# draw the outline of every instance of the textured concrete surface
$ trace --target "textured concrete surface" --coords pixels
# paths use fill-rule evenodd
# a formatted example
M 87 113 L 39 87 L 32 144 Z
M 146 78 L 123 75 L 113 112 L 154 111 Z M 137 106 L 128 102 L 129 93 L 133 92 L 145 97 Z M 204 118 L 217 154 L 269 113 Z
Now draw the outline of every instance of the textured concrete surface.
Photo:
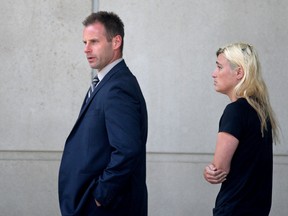
M 117 12 L 124 22 L 126 32 L 124 50 L 124 57 L 131 70 L 138 78 L 147 102 L 149 117 L 147 180 L 149 192 L 149 216 L 189 216 L 210 215 L 219 186 L 209 185 L 202 179 L 202 169 L 212 158 L 219 119 L 225 106 L 229 102 L 227 98 L 214 92 L 212 82 L 211 74 L 215 66 L 215 52 L 219 46 L 236 41 L 246 41 L 255 45 L 259 53 L 266 82 L 269 89 L 271 101 L 282 128 L 281 143 L 274 147 L 274 168 L 273 201 L 271 216 L 286 216 L 288 212 L 287 200 L 288 192 L 288 144 L 288 101 L 285 93 L 288 89 L 288 75 L 286 67 L 288 52 L 288 27 L 286 23 L 288 16 L 288 4 L 285 0 L 267 1 L 224 1 L 157 0 L 149 1 L 117 0 L 98 1 L 94 8 Z M 46 1 L 28 0 L 24 1 L 1 1 L 0 6 L 0 148 L 0 216 L 59 216 L 57 188 L 58 169 L 65 140 L 77 117 L 84 96 L 89 86 L 91 71 L 83 54 L 82 35 L 82 20 L 92 11 L 92 1 L 84 0 L 56 0 Z

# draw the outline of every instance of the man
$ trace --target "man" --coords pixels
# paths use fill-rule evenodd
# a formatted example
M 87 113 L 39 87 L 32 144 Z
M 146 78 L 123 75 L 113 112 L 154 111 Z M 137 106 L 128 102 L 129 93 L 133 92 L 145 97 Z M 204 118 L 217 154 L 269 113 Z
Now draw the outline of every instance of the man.
M 83 40 L 85 45 L 85 53 L 90 66 L 98 71 L 94 80 L 96 85 L 90 88 L 84 101 L 78 118 L 66 142 L 59 173 L 59 199 L 62 216 L 147 216 L 146 161 L 147 117 L 146 104 L 137 81 L 128 68 L 122 58 L 124 31 L 124 26 L 120 18 L 115 13 L 99 12 L 93 13 L 84 20 Z

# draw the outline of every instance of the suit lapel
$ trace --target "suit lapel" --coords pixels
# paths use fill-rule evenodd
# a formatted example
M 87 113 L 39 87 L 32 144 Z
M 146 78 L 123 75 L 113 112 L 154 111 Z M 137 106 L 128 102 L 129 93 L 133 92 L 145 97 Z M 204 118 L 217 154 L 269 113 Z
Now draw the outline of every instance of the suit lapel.
M 73 130 L 80 120 L 83 114 L 88 109 L 89 105 L 95 96 L 98 92 L 108 81 L 118 70 L 124 67 L 126 67 L 126 64 L 124 60 L 123 60 L 113 67 L 99 83 L 96 87 L 92 94 L 91 95 L 88 101 L 86 103 L 87 93 L 82 106 L 79 115 L 75 123 L 73 128 L 70 133 L 71 135 L 73 131 Z M 70 134 L 68 137 L 69 138 Z
M 126 67 L 125 61 L 123 60 L 113 67 L 99 83 L 94 90 L 89 99 L 87 102 L 87 104 L 85 101 L 87 97 L 86 95 L 85 99 L 83 103 L 83 106 L 80 112 L 79 117 L 81 117 L 81 116 L 87 108 L 97 93 L 107 82 L 118 70 L 124 66 Z

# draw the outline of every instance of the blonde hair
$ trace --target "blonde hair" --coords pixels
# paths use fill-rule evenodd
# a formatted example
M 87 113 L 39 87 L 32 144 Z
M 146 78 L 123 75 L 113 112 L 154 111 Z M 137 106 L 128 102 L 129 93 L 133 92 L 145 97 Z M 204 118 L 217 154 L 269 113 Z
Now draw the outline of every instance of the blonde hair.
M 268 92 L 266 85 L 262 77 L 261 70 L 261 66 L 255 49 L 252 45 L 245 43 L 233 43 L 218 49 L 216 55 L 224 54 L 226 58 L 230 63 L 232 70 L 240 66 L 243 70 L 244 74 L 242 79 L 235 87 L 234 91 L 237 98 L 245 98 L 248 102 L 256 111 L 259 117 L 261 124 L 261 131 L 263 137 L 264 135 L 264 130 L 267 130 L 267 120 L 269 120 L 271 124 L 273 137 L 275 143 L 279 141 L 278 132 L 278 124 L 276 120 L 275 115 L 270 104 Z

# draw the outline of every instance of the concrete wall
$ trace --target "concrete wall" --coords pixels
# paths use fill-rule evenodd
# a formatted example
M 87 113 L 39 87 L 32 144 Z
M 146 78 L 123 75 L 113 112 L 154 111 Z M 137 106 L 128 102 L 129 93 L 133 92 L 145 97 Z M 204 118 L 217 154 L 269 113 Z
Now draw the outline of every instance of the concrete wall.
M 286 23 L 288 16 L 288 3 L 284 0 L 249 1 L 225 0 L 214 1 L 168 0 L 139 1 L 127 0 L 94 1 L 94 9 L 115 11 L 124 21 L 126 31 L 124 53 L 124 57 L 130 68 L 137 77 L 142 87 L 147 102 L 149 114 L 149 130 L 147 162 L 147 181 L 149 192 L 149 216 L 187 216 L 210 215 L 219 186 L 210 185 L 203 180 L 202 173 L 204 166 L 212 159 L 219 118 L 228 100 L 225 96 L 214 93 L 211 74 L 215 66 L 215 52 L 219 46 L 236 41 L 246 41 L 255 45 L 260 56 L 265 79 L 269 89 L 272 104 L 282 129 L 281 143 L 274 147 L 274 172 L 272 216 L 286 216 L 288 212 L 287 200 L 288 192 L 288 134 L 288 99 L 285 93 L 288 89 L 288 74 L 286 68 L 288 40 L 288 27 Z M 82 20 L 92 11 L 92 1 L 86 0 L 56 0 L 48 1 L 27 0 L 23 1 L 1 1 L 0 6 L 0 59 L 1 63 L 0 76 L 0 216 L 39 215 L 43 216 L 60 215 L 58 207 L 57 186 L 58 169 L 64 142 L 76 119 L 84 96 L 90 83 L 90 69 L 83 54 L 82 35 Z

